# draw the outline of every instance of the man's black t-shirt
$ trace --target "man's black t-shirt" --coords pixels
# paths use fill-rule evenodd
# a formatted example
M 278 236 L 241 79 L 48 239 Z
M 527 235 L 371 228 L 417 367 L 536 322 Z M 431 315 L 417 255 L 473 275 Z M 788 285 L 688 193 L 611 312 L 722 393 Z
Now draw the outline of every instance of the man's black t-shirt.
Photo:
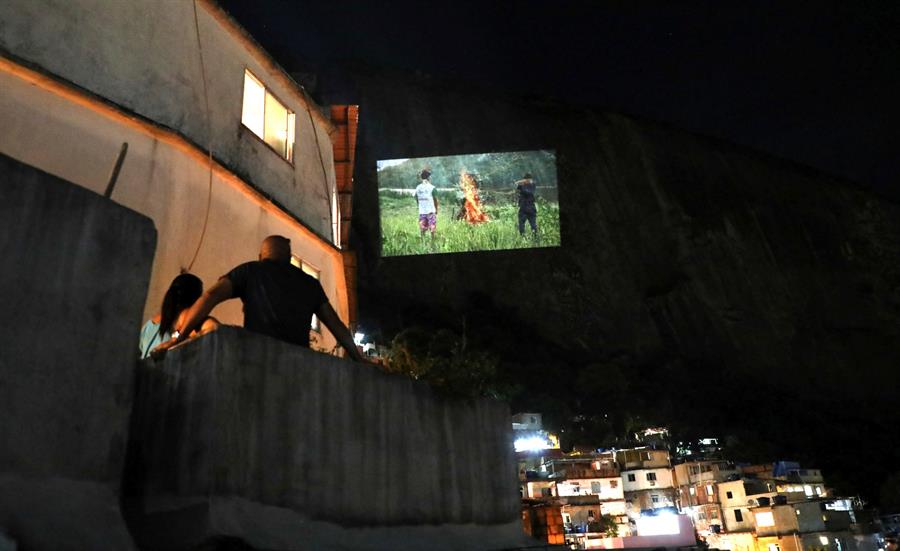
M 268 260 L 243 263 L 224 276 L 229 279 L 233 287 L 233 298 L 240 298 L 244 304 L 244 327 L 248 330 L 264 334 L 305 347 L 309 347 L 309 334 L 312 316 L 327 299 L 319 281 L 289 263 L 280 263 Z
M 517 185 L 517 190 L 518 206 L 521 211 L 532 212 L 536 210 L 535 203 L 536 184 L 532 181 L 524 181 Z

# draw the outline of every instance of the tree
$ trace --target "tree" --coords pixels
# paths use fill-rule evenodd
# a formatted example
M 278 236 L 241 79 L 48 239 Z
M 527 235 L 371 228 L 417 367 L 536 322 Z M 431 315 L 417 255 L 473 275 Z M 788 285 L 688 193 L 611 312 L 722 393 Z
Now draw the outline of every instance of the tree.
M 501 384 L 497 377 L 497 359 L 489 353 L 481 350 L 474 350 L 467 346 L 466 339 L 447 329 L 432 331 L 417 327 L 402 331 L 393 339 L 386 367 L 388 372 L 405 374 L 413 378 L 427 382 L 438 391 L 444 394 L 461 397 L 475 397 L 480 396 L 505 397 L 507 389 Z

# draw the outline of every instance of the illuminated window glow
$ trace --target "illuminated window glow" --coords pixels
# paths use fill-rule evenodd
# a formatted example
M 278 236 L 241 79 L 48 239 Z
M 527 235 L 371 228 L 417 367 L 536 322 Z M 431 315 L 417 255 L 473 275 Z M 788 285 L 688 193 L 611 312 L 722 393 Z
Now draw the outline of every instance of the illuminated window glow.
M 551 445 L 546 439 L 535 435 L 534 437 L 522 438 L 515 440 L 514 444 L 516 452 L 523 451 L 537 451 L 546 449 L 550 449 Z
M 245 70 L 243 103 L 242 110 L 242 124 L 264 141 L 289 162 L 293 160 L 293 149 L 295 134 L 295 114 L 284 106 L 249 70 Z
M 774 516 L 772 512 L 759 512 L 754 515 L 758 527 L 769 527 L 775 525 Z
M 317 280 L 320 280 L 320 270 L 319 270 L 303 261 L 299 258 L 293 255 L 291 259 L 291 264 L 301 269 L 303 272 Z M 311 329 L 315 331 L 320 331 L 320 325 L 317 317 L 314 313 L 311 319 Z
M 636 520 L 637 532 L 639 536 L 666 535 L 678 534 L 680 531 L 677 515 L 670 513 L 665 513 L 653 516 L 642 516 Z

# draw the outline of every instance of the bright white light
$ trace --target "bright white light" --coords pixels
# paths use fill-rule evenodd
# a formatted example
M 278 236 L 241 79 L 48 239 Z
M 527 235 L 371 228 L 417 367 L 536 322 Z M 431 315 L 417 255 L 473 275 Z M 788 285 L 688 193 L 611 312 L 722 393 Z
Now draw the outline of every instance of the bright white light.
M 549 443 L 544 439 L 540 437 L 530 437 L 526 438 L 517 439 L 514 444 L 516 452 L 525 451 L 537 451 L 547 449 L 549 449 Z
M 260 81 L 255 78 L 249 71 L 245 71 L 243 103 L 242 110 L 242 123 L 262 139 L 264 136 L 265 89 Z
M 819 539 L 821 544 L 824 545 L 828 545 L 829 542 L 828 537 L 824 536 L 820 536 Z
M 354 335 L 354 342 L 357 346 L 362 345 L 362 342 L 365 337 L 365 335 L 364 334 L 360 332 L 356 332 Z
M 757 526 L 760 527 L 767 527 L 775 525 L 774 516 L 772 512 L 759 512 L 754 514 Z
M 652 516 L 642 516 L 636 519 L 637 534 L 640 536 L 669 535 L 677 534 L 680 532 L 679 527 L 678 516 L 672 513 L 662 513 Z

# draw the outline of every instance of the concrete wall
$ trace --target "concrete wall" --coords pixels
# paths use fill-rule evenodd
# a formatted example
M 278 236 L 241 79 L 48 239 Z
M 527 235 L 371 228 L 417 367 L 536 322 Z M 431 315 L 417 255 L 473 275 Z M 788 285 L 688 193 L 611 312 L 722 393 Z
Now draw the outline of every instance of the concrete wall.
M 114 2 L 103 0 L 8 0 L 0 4 L 0 48 L 97 95 L 187 136 L 192 141 L 206 148 L 209 134 L 192 0 L 180 0 L 161 3 L 153 0 Z M 328 123 L 278 68 L 217 8 L 201 0 L 197 1 L 197 14 L 211 115 L 211 144 L 214 155 L 280 202 L 323 236 L 331 237 L 330 207 L 334 173 Z M 296 116 L 295 160 L 292 166 L 241 125 L 244 69 L 252 71 Z M 107 152 L 114 159 L 118 144 Z
M 130 549 L 132 543 L 119 514 L 117 496 L 124 460 L 129 414 L 132 402 L 135 346 L 155 244 L 155 232 L 150 220 L 93 193 L 0 155 L 0 330 L 4 340 L 0 350 L 0 531 L 5 532 L 24 549 Z
M 373 366 L 353 364 L 235 328 L 225 328 L 171 351 L 163 365 L 145 364 L 140 372 L 128 479 L 138 543 L 153 549 L 174 549 L 216 533 L 240 536 L 256 547 L 275 549 L 492 549 L 523 544 L 509 414 L 505 404 L 487 400 L 460 402 L 437 398 L 426 385 L 398 376 L 386 375 Z
M 211 187 L 208 162 L 204 154 L 168 134 L 150 131 L 147 127 L 130 121 L 110 108 L 101 108 L 59 86 L 22 71 L 0 70 L 0 121 L 0 152 L 102 194 L 122 142 L 130 144 L 112 199 L 152 218 L 159 232 L 159 242 L 146 301 L 142 306 L 144 320 L 158 312 L 164 295 L 173 278 L 188 266 L 200 246 L 192 271 L 209 285 L 237 264 L 257 258 L 260 241 L 270 233 L 290 237 L 295 254 L 321 271 L 321 285 L 341 316 L 347 320 L 347 294 L 340 252 L 249 190 L 241 179 L 220 167 L 214 170 Z M 216 308 L 213 314 L 225 323 L 240 324 L 243 316 L 239 301 L 229 301 Z M 321 348 L 332 349 L 334 339 L 325 331 Z M 116 2 L 109 5 L 116 10 L 130 3 Z M 208 205 L 210 216 L 201 242 Z

